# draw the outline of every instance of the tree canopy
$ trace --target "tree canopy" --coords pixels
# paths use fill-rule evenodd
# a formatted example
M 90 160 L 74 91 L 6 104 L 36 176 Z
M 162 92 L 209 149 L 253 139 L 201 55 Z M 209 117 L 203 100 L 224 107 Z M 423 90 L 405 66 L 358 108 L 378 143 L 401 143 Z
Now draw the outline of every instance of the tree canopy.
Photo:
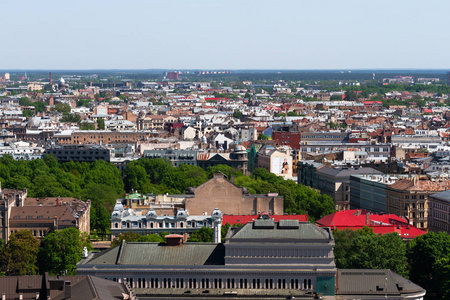
M 8 276 L 19 275 L 33 275 L 37 274 L 38 270 L 36 263 L 39 249 L 39 241 L 33 237 L 31 230 L 21 230 L 11 235 L 7 244 L 0 249 L 0 272 Z
M 448 295 L 449 281 L 450 280 L 448 271 L 449 267 L 450 253 L 450 235 L 444 232 L 436 233 L 431 232 L 420 236 L 411 241 L 408 248 L 408 255 L 411 269 L 410 273 L 410 277 L 412 281 L 418 284 L 427 290 L 427 296 L 443 299 L 448 299 L 443 295 Z M 443 281 L 437 280 L 438 278 L 447 279 L 446 284 L 442 285 Z
M 83 248 L 89 246 L 89 244 L 84 236 L 75 228 L 68 228 L 58 231 L 52 232 L 43 239 L 41 248 L 39 250 L 38 258 L 39 268 L 41 273 L 48 272 L 55 274 L 60 274 L 75 275 L 76 268 L 76 264 L 81 260 L 82 256 Z

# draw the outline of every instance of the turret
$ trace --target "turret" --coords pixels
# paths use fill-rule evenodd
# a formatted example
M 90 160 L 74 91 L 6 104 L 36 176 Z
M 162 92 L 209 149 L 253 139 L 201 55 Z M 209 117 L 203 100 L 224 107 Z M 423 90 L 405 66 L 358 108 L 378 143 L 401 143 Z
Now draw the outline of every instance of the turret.
M 223 215 L 221 211 L 217 208 L 215 208 L 212 213 L 211 215 L 213 224 L 214 233 L 213 242 L 217 244 L 220 243 L 221 243 L 221 228 L 223 217 Z

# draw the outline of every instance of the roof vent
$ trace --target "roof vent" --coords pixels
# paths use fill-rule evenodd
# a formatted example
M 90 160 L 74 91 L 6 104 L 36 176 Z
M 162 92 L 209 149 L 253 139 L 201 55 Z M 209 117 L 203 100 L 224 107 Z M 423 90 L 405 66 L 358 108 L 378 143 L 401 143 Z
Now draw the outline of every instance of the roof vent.
M 299 229 L 299 221 L 297 220 L 279 220 L 278 224 L 278 228 L 281 229 Z
M 254 229 L 274 229 L 275 227 L 275 223 L 273 219 L 258 219 L 254 221 L 253 226 Z

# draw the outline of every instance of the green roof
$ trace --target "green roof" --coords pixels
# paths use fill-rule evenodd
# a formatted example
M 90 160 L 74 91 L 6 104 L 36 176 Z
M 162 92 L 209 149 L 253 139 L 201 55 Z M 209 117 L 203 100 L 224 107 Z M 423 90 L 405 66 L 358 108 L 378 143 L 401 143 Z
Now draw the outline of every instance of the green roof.
M 127 196 L 126 195 L 126 199 L 134 199 L 138 198 L 142 199 L 146 198 L 144 196 L 138 193 L 134 193 L 136 194 L 131 194 Z
M 164 243 L 124 243 L 114 248 L 103 251 L 97 254 L 91 260 L 86 260 L 83 264 L 88 265 L 107 264 L 112 265 L 116 264 L 127 265 L 224 265 L 224 248 L 223 244 L 202 243 L 188 243 L 177 246 L 168 246 Z

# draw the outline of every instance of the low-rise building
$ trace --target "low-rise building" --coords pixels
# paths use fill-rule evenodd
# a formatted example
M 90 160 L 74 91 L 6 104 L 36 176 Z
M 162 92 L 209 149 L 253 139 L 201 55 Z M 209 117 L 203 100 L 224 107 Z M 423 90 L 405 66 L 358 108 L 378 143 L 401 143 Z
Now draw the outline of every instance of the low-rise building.
M 244 146 L 237 145 L 232 152 L 208 152 L 204 153 L 200 152 L 197 153 L 197 165 L 202 168 L 206 170 L 208 167 L 215 166 L 220 164 L 227 165 L 231 167 L 239 169 L 243 174 L 248 175 L 248 164 L 247 151 Z
M 164 149 L 144 150 L 143 157 L 150 158 L 166 158 L 170 160 L 174 166 L 178 166 L 181 164 L 193 165 L 197 165 L 197 150 L 187 150 L 189 149 L 182 150 L 178 149 L 174 149 L 168 148 L 170 149 Z
M 110 150 L 102 145 L 57 145 L 50 148 L 46 149 L 46 154 L 54 155 L 58 162 L 67 162 L 71 161 L 80 162 L 93 162 L 97 160 L 101 160 L 110 161 Z
M 90 230 L 90 201 L 84 202 L 75 198 L 27 198 L 27 190 L 0 189 L 0 207 L 1 231 L 1 239 L 7 241 L 12 233 L 22 230 L 30 230 L 37 239 L 41 239 L 49 233 L 53 231 L 72 227 L 76 228 L 82 232 L 89 234 Z

